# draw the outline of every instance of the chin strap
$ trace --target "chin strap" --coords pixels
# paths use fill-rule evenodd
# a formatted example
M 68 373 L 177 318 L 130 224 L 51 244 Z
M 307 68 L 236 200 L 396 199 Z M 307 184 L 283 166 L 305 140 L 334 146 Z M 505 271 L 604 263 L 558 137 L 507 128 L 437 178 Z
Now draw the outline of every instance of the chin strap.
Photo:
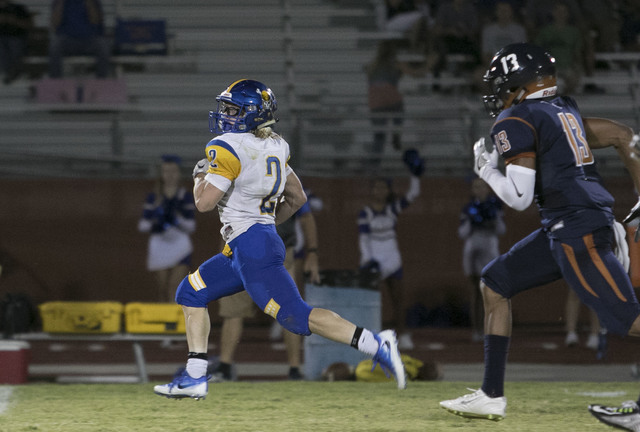
M 512 101 L 511 105 L 516 105 L 522 101 L 524 99 L 527 92 L 528 91 L 524 88 L 521 88 L 518 93 L 517 95 Z

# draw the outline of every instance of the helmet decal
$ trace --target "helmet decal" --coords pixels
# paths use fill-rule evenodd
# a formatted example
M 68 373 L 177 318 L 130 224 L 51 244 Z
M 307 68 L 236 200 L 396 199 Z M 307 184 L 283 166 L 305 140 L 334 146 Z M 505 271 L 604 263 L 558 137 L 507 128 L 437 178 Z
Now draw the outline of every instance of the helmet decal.
M 265 109 L 271 109 L 271 98 L 268 92 L 264 90 L 261 91 L 261 96 L 263 101 L 263 105 Z

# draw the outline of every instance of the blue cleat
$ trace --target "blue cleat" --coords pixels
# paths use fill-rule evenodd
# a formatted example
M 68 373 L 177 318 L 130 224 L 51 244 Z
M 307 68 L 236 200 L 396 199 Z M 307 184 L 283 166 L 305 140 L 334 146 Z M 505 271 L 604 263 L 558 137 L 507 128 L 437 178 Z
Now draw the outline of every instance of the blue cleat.
M 175 376 L 172 382 L 168 384 L 158 385 L 154 386 L 154 392 L 159 395 L 169 398 L 179 399 L 180 398 L 192 398 L 197 400 L 205 398 L 208 392 L 208 384 L 206 375 L 199 378 L 193 378 L 184 370 Z
M 373 358 L 373 369 L 379 363 L 382 369 L 388 377 L 388 372 L 391 372 L 395 378 L 397 383 L 398 389 L 406 389 L 406 378 L 405 369 L 398 350 L 395 330 L 385 330 L 375 335 L 374 335 L 379 344 L 379 347 L 377 352 Z

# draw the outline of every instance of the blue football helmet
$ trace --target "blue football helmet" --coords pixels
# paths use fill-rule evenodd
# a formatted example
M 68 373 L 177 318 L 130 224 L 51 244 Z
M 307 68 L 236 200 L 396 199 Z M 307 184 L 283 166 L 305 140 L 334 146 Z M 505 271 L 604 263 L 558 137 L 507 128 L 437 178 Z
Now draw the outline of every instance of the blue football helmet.
M 243 133 L 274 124 L 278 121 L 274 114 L 277 109 L 277 104 L 275 96 L 271 89 L 262 83 L 254 80 L 242 79 L 233 83 L 216 98 L 218 104 L 217 111 L 210 111 L 209 115 L 210 131 L 214 133 Z
M 487 110 L 492 117 L 496 116 L 503 110 L 519 103 L 529 96 L 540 98 L 556 95 L 556 79 L 555 60 L 550 54 L 540 47 L 527 43 L 517 43 L 505 46 L 495 54 L 483 78 L 488 85 L 491 94 L 482 97 Z

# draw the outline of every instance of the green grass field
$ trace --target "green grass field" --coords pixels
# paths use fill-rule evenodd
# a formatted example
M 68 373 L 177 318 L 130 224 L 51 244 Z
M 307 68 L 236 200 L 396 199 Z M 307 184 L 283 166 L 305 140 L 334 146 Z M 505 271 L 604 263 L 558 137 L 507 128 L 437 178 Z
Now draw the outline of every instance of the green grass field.
M 456 382 L 412 382 L 406 391 L 398 391 L 393 383 L 319 382 L 239 382 L 212 385 L 206 400 L 171 400 L 155 395 L 152 391 L 153 384 L 59 384 L 35 383 L 12 387 L 0 386 L 0 394 L 4 394 L 0 404 L 4 409 L 0 416 L 0 432 L 40 431 L 89 432 L 134 431 L 197 431 L 266 431 L 309 431 L 316 432 L 357 431 L 378 432 L 401 431 L 538 431 L 577 432 L 614 430 L 600 423 L 587 412 L 587 405 L 594 402 L 613 404 L 638 397 L 639 383 L 591 383 L 587 382 L 553 383 L 507 383 L 507 418 L 499 422 L 466 419 L 452 415 L 439 407 L 438 401 L 462 395 L 473 384 Z

